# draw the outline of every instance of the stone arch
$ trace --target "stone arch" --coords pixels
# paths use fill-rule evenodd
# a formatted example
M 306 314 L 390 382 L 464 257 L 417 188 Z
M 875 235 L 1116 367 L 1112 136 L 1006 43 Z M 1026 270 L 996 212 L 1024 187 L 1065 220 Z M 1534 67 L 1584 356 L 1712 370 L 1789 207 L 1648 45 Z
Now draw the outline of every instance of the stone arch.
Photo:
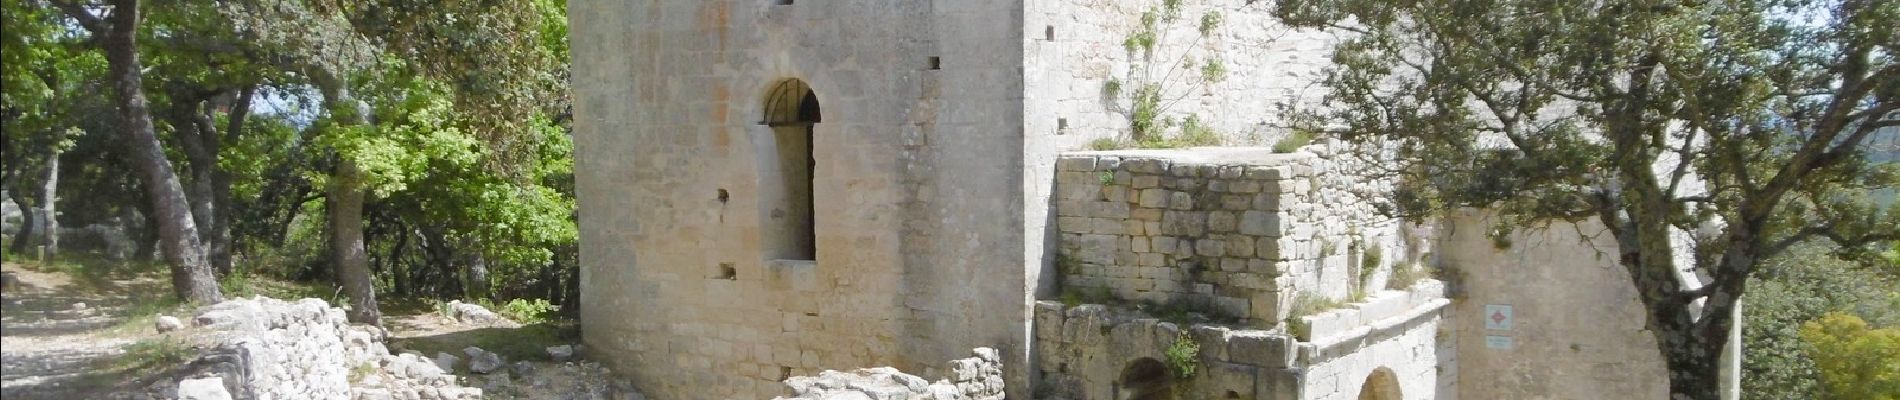
M 1369 374 L 1360 389 L 1359 400 L 1403 400 L 1402 394 L 1396 375 L 1391 369 L 1384 367 L 1379 367 Z
M 813 125 L 823 121 L 818 96 L 804 80 L 789 77 L 770 85 L 763 99 L 761 124 L 770 127 L 776 145 L 773 160 L 761 163 L 761 167 L 771 169 L 765 176 L 778 176 L 776 180 L 765 180 L 765 198 L 772 199 L 766 208 L 765 256 L 769 259 L 802 260 L 816 260 L 816 219 L 814 204 L 814 181 L 820 178 L 815 159 L 816 151 L 813 139 Z
M 1144 357 L 1132 361 L 1124 367 L 1114 387 L 1114 400 L 1174 400 L 1173 391 L 1174 378 L 1165 364 L 1153 358 Z

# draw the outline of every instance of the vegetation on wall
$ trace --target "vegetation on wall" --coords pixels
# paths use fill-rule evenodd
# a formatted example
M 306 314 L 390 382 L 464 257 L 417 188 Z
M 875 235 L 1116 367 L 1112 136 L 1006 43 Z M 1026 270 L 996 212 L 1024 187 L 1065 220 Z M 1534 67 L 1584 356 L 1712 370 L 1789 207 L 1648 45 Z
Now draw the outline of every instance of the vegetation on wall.
M 1128 144 L 1116 139 L 1091 143 L 1091 148 L 1098 150 L 1129 147 L 1161 148 L 1220 145 L 1222 141 L 1220 134 L 1202 122 L 1199 115 L 1178 116 L 1170 111 L 1179 102 L 1224 80 L 1227 74 L 1226 66 L 1219 57 L 1211 56 L 1196 60 L 1189 52 L 1221 27 L 1223 16 L 1218 10 L 1208 10 L 1192 21 L 1184 18 L 1184 0 L 1163 0 L 1161 5 L 1144 11 L 1140 16 L 1135 28 L 1122 43 L 1130 61 L 1127 76 L 1106 81 L 1102 92 L 1117 104 L 1126 104 L 1122 112 L 1128 119 L 1130 128 Z M 1191 40 L 1183 41 L 1169 37 L 1178 24 L 1192 22 L 1196 34 Z M 1156 54 L 1163 43 L 1185 43 L 1178 54 Z M 1164 137 L 1163 131 L 1178 127 L 1180 132 L 1172 137 Z

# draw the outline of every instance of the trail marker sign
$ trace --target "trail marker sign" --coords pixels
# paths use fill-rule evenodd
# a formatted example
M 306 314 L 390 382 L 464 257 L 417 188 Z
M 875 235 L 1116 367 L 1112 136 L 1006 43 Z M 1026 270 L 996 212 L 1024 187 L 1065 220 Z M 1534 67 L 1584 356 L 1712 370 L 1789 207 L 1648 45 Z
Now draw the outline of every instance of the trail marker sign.
M 1499 330 L 1508 331 L 1513 329 L 1514 319 L 1512 305 L 1488 304 L 1484 308 L 1484 313 L 1483 317 L 1486 330 Z

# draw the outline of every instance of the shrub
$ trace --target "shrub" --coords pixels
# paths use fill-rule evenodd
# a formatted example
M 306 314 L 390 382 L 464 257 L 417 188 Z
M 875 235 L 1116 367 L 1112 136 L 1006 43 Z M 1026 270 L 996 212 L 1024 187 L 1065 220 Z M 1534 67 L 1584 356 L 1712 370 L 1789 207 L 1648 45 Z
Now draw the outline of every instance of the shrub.
M 497 312 L 512 320 L 525 324 L 530 324 L 544 322 L 550 320 L 559 307 L 544 299 L 524 299 L 518 298 L 509 301 L 501 306 Z
M 1404 290 L 1409 288 L 1425 276 L 1424 267 L 1415 263 L 1395 266 L 1391 276 L 1388 280 L 1386 287 L 1392 290 Z
M 1838 312 L 1829 312 L 1819 319 L 1804 324 L 1800 331 L 1800 336 L 1814 347 L 1814 361 L 1819 371 L 1823 399 L 1844 399 L 1900 400 L 1900 329 L 1870 329 L 1865 321 L 1852 315 Z
M 1300 148 L 1310 144 L 1318 137 L 1311 132 L 1302 130 L 1297 130 L 1275 143 L 1272 147 L 1273 152 L 1278 153 L 1291 153 L 1299 150 Z
M 1200 347 L 1190 334 L 1184 331 L 1177 338 L 1164 352 L 1168 367 L 1175 377 L 1183 379 L 1190 378 L 1196 374 L 1198 365 L 1198 354 Z

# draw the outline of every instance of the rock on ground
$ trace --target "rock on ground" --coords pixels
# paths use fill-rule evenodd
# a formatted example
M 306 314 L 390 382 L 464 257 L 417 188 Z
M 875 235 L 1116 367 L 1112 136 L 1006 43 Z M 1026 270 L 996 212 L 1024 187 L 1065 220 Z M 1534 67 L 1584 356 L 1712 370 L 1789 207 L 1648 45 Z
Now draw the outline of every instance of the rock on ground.
M 505 321 L 507 320 L 498 314 L 480 305 L 465 303 L 456 300 L 450 302 L 448 306 L 452 313 L 452 317 L 460 322 L 469 323 L 496 323 Z
M 174 331 L 185 327 L 182 321 L 175 317 L 160 315 L 154 321 L 154 327 L 157 332 L 162 333 Z
M 232 400 L 232 395 L 226 390 L 222 377 L 210 377 L 208 378 L 183 380 L 178 383 L 176 395 L 179 400 Z

